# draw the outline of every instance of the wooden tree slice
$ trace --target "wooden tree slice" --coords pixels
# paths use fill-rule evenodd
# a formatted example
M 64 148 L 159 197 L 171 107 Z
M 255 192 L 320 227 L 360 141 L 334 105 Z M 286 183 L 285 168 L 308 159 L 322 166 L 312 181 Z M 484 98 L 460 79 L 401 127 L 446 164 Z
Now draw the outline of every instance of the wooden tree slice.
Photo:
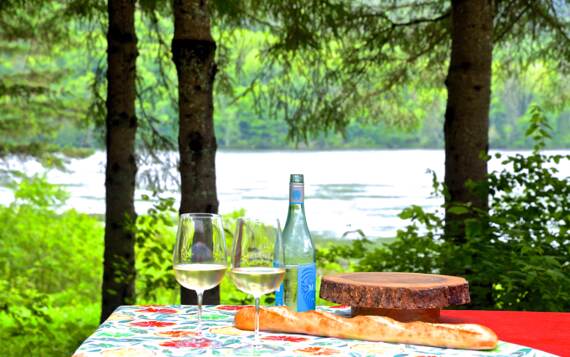
M 465 304 L 470 302 L 468 282 L 464 278 L 443 275 L 408 273 L 384 272 L 361 272 L 324 276 L 321 282 L 320 297 L 330 301 L 351 306 L 353 315 L 371 314 L 389 316 L 402 321 L 437 321 L 439 317 L 439 310 L 444 306 Z
M 440 309 L 391 309 L 373 308 L 351 307 L 351 312 L 352 316 L 367 315 L 386 316 L 402 322 L 418 321 L 429 322 L 440 322 Z

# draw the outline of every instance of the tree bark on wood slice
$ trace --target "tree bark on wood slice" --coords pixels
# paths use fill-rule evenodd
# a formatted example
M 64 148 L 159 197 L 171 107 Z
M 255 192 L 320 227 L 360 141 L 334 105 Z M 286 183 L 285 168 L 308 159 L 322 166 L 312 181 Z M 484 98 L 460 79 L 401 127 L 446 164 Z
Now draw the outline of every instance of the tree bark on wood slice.
M 181 200 L 180 213 L 218 213 L 218 203 L 216 190 L 215 157 L 217 147 L 213 121 L 213 87 L 216 71 L 215 56 L 216 44 L 211 35 L 210 15 L 207 0 L 173 0 L 174 22 L 174 36 L 172 42 L 173 61 L 176 67 L 178 78 L 179 112 L 179 135 L 178 139 L 180 159 L 179 169 L 181 176 Z M 219 304 L 219 286 L 205 292 L 203 299 L 204 304 Z M 195 304 L 197 300 L 196 292 L 181 288 L 181 300 L 183 304 Z
M 428 321 L 436 321 L 439 317 L 439 309 L 446 306 L 470 303 L 469 286 L 465 279 L 458 277 L 428 274 L 377 272 L 368 273 L 351 273 L 326 276 L 321 279 L 320 297 L 330 301 L 351 306 L 353 310 L 353 315 L 368 314 L 390 316 L 402 321 L 411 321 L 415 320 Z
M 440 309 L 388 309 L 374 308 L 352 307 L 351 312 L 352 316 L 367 315 L 372 315 L 389 317 L 402 322 L 420 321 L 436 323 L 440 321 Z

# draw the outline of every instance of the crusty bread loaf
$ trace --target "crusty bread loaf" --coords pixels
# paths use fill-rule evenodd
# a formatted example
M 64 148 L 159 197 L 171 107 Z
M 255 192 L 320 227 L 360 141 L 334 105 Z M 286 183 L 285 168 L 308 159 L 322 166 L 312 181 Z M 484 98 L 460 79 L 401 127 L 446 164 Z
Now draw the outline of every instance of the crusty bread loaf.
M 305 334 L 341 338 L 346 338 L 362 340 L 425 345 L 440 347 L 481 350 L 494 348 L 497 343 L 497 335 L 487 327 L 475 324 L 442 324 L 419 322 L 402 323 L 387 317 L 375 316 L 358 316 L 351 318 L 342 317 L 331 313 L 312 311 L 298 313 L 290 311 L 285 307 L 272 307 L 270 308 L 262 308 L 260 312 L 260 330 L 276 332 Z M 255 309 L 251 307 L 239 310 L 235 317 L 235 325 L 238 329 L 247 330 L 254 330 Z

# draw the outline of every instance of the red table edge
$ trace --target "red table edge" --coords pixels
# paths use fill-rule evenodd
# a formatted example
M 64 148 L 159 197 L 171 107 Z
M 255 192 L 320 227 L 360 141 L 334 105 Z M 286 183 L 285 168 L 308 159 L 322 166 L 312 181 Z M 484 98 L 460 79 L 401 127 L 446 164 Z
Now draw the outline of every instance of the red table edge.
M 497 335 L 500 340 L 534 348 L 546 352 L 556 354 L 562 356 L 570 356 L 570 313 L 558 312 L 530 312 L 508 311 L 466 310 L 441 310 L 441 322 L 448 323 L 476 323 L 487 327 L 493 330 Z

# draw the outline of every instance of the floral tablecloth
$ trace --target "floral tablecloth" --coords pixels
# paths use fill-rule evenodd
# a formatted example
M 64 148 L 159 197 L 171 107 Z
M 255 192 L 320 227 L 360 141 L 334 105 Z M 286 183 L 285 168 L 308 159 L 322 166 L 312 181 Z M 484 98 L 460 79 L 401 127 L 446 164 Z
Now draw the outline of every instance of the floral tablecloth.
M 261 338 L 264 348 L 253 350 L 249 348 L 253 337 L 253 332 L 239 330 L 233 327 L 234 314 L 242 306 L 228 306 L 224 305 L 204 307 L 203 318 L 203 338 L 199 340 L 191 340 L 195 335 L 197 310 L 195 306 L 121 306 L 80 346 L 73 356 L 78 357 L 105 356 L 135 356 L 139 357 L 164 356 L 193 356 L 197 355 L 214 356 L 252 355 L 291 356 L 351 356 L 355 357 L 380 355 L 387 356 L 436 356 L 441 355 L 464 356 L 553 356 L 542 351 L 501 341 L 495 350 L 486 352 L 448 349 L 411 345 L 363 341 L 277 333 L 261 333 Z M 349 308 L 320 307 L 317 309 L 345 315 L 349 315 Z

